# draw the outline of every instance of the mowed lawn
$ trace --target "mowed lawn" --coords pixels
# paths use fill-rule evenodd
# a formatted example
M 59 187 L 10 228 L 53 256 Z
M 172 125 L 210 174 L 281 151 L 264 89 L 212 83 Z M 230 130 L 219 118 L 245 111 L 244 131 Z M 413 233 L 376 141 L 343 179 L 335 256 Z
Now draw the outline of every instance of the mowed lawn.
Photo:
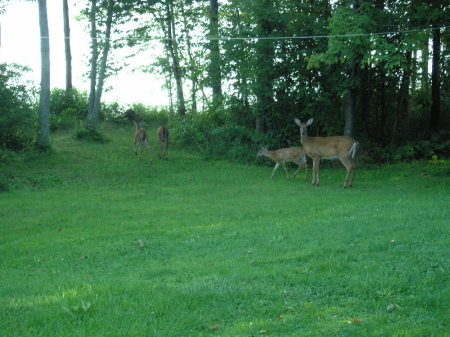
M 10 192 L 0 193 L 0 336 L 297 336 L 450 336 L 450 181 L 448 176 L 430 173 L 430 162 L 357 169 L 353 188 L 342 189 L 345 170 L 338 162 L 333 169 L 320 170 L 320 187 L 310 186 L 311 172 L 306 182 L 301 171 L 295 180 L 287 180 L 281 168 L 270 181 L 273 165 L 268 159 L 260 159 L 268 166 L 207 160 L 185 149 L 169 148 L 169 161 L 157 159 L 156 126 L 149 127 L 154 163 L 138 159 L 132 154 L 134 126 L 101 125 L 101 130 L 111 141 L 105 145 L 73 141 L 73 133 L 63 131 L 53 136 L 53 153 L 48 156 L 29 155 L 22 161 L 2 165 L 0 172 L 10 184 Z M 290 165 L 291 177 L 296 168 Z

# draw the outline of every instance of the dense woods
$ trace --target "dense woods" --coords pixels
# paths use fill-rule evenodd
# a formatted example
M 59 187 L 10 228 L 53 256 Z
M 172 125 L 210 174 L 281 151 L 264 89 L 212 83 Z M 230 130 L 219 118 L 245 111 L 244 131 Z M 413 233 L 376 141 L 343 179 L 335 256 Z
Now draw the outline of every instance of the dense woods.
M 397 1 L 371 0 L 306 0 L 216 1 L 170 0 L 162 1 L 98 0 L 86 3 L 82 15 L 92 35 L 89 103 L 81 113 L 68 89 L 70 103 L 63 110 L 72 109 L 77 117 L 84 116 L 88 128 L 95 128 L 95 121 L 102 116 L 119 117 L 128 107 L 111 109 L 106 103 L 100 109 L 100 100 L 104 82 L 117 71 L 108 57 L 118 48 L 128 48 L 130 53 L 151 48 L 157 43 L 164 47 L 164 53 L 149 62 L 143 71 L 159 74 L 167 80 L 162 91 L 171 98 L 167 114 L 175 131 L 174 140 L 181 145 L 191 145 L 220 154 L 246 148 L 250 152 L 263 145 L 273 148 L 299 144 L 298 128 L 294 124 L 294 118 L 306 119 L 314 116 L 315 124 L 309 132 L 313 135 L 350 135 L 360 142 L 368 155 L 375 162 L 417 158 L 449 157 L 450 91 L 450 7 L 447 0 L 430 1 L 403 0 Z M 0 108 L 2 120 L 16 113 L 14 108 L 7 105 Z M 7 92 L 14 87 L 8 86 L 8 78 L 2 73 L 0 91 Z M 53 105 L 51 113 L 57 115 L 63 113 Z M 10 141 L 2 139 L 1 146 L 6 150 Z

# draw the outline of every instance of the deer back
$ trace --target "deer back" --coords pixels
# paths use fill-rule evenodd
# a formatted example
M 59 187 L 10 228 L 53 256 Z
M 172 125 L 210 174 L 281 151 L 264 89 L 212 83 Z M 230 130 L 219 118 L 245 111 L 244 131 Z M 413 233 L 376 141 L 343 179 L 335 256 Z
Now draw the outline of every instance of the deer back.
M 344 136 L 320 137 L 308 137 L 302 136 L 302 144 L 305 150 L 308 155 L 318 156 L 324 158 L 331 158 L 339 156 L 343 156 L 347 154 L 353 145 L 356 141 L 350 137 Z

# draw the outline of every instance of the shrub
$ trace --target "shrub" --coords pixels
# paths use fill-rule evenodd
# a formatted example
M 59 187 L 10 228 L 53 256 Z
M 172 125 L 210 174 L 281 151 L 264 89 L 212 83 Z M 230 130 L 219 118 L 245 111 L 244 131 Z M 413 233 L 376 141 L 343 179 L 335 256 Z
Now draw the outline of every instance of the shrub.
M 83 121 L 86 119 L 88 102 L 88 96 L 86 92 L 81 92 L 75 88 L 68 92 L 64 89 L 56 88 L 51 91 L 50 104 L 50 128 L 52 132 L 58 129 L 64 129 L 73 128 L 76 124 L 77 121 Z
M 22 75 L 31 69 L 14 64 L 9 64 L 1 63 L 0 69 L 0 148 L 4 150 L 20 151 L 29 147 L 34 141 L 36 134 L 36 124 L 37 122 L 35 110 L 35 100 L 33 86 L 31 82 L 23 81 Z
M 103 144 L 108 142 L 109 140 L 102 135 L 102 134 L 95 130 L 81 129 L 76 131 L 75 136 L 75 140 L 82 141 L 89 141 Z
M 181 147 L 193 149 L 202 153 L 206 151 L 210 138 L 211 131 L 213 126 L 208 117 L 203 115 L 190 115 L 181 117 L 171 120 L 170 126 L 173 143 Z
M 250 161 L 255 159 L 255 154 L 262 139 L 261 134 L 255 130 L 241 126 L 225 125 L 213 129 L 211 133 L 211 140 L 208 148 L 208 152 L 211 157 L 222 158 L 226 158 L 232 160 L 239 160 Z

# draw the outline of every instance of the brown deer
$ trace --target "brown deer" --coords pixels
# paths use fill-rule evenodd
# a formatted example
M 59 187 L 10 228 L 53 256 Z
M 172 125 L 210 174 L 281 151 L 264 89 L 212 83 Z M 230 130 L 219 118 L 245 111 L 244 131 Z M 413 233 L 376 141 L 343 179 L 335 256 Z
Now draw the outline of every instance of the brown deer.
M 353 161 L 359 145 L 359 143 L 350 137 L 344 136 L 322 137 L 309 137 L 307 133 L 307 127 L 313 123 L 313 117 L 305 123 L 302 123 L 299 119 L 295 119 L 295 123 L 300 127 L 301 142 L 306 154 L 313 159 L 313 176 L 312 185 L 319 186 L 319 175 L 318 175 L 320 159 L 334 159 L 338 158 L 345 167 L 347 171 L 343 187 L 346 188 L 348 178 L 350 177 L 349 187 L 352 185 L 354 171 L 356 168 Z
M 281 164 L 286 174 L 286 178 L 289 179 L 289 176 L 284 162 L 292 162 L 296 163 L 299 167 L 292 177 L 295 178 L 297 174 L 302 167 L 305 167 L 306 174 L 305 175 L 305 180 L 307 179 L 307 175 L 308 167 L 306 161 L 306 157 L 304 149 L 301 147 L 296 147 L 284 148 L 273 151 L 268 150 L 267 147 L 262 147 L 257 154 L 257 156 L 265 156 L 275 161 L 276 163 L 271 176 L 270 179 L 272 179 L 277 169 L 278 169 Z
M 141 128 L 140 123 L 138 123 L 134 122 L 136 129 L 134 141 L 134 152 L 137 157 L 137 146 L 139 146 L 140 150 L 139 160 L 141 160 L 143 151 L 144 151 L 144 146 L 146 146 L 149 152 L 149 157 L 151 164 L 152 162 L 152 155 L 147 132 L 145 129 Z
M 168 126 L 163 125 L 158 129 L 157 133 L 159 145 L 159 152 L 158 157 L 161 158 L 165 158 L 167 161 L 167 152 L 169 144 L 169 131 L 167 127 Z

